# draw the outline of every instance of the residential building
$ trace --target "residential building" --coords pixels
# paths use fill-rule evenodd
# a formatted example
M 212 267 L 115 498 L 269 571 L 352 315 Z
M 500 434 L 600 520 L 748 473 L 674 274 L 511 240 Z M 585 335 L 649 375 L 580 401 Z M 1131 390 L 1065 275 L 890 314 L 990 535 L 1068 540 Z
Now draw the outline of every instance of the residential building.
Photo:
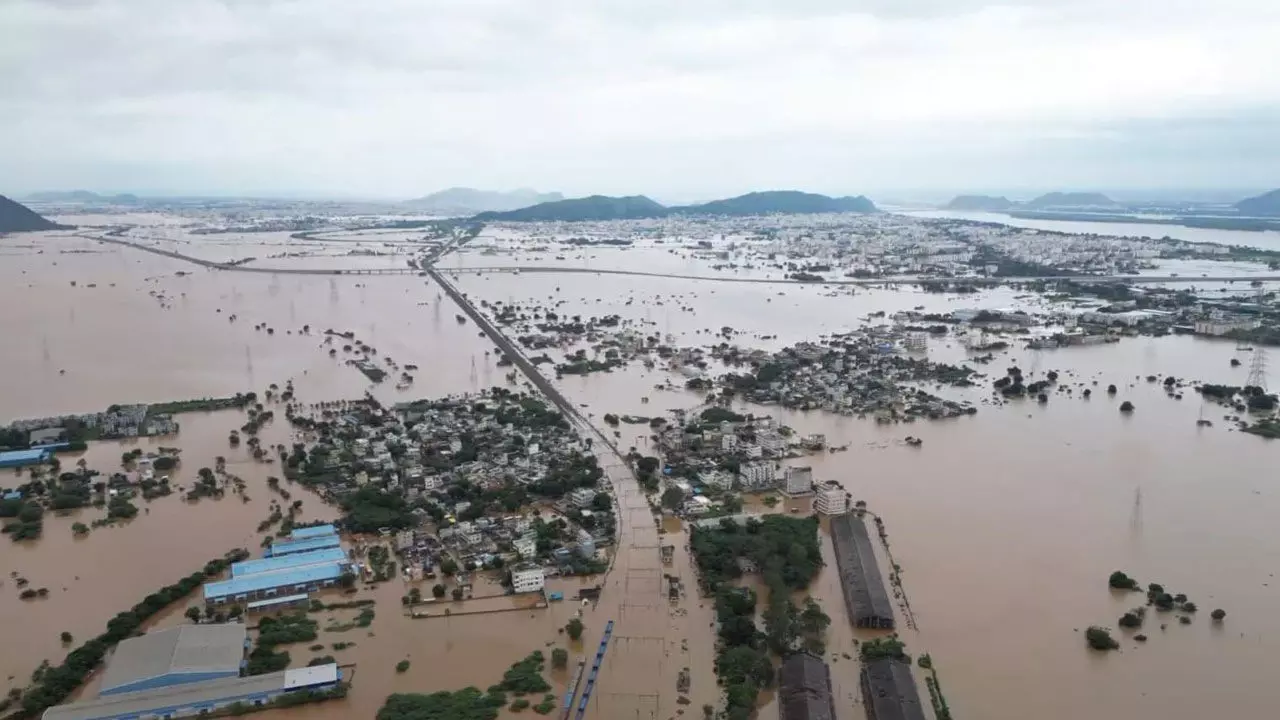
M 589 488 L 579 488 L 570 492 L 567 497 L 570 503 L 579 508 L 589 507 L 592 503 L 597 494 L 596 490 Z
M 536 539 L 531 538 L 520 538 L 513 543 L 516 550 L 522 560 L 530 560 L 536 557 L 537 553 L 536 544 Z
M 539 592 L 545 587 L 545 577 L 544 570 L 540 567 L 529 565 L 523 565 L 512 570 L 512 584 L 514 592 L 518 594 L 522 593 Z
M 771 464 L 763 462 L 754 462 L 740 466 L 739 479 L 742 490 L 752 491 L 770 488 L 774 485 L 776 475 Z
M 801 495 L 813 492 L 813 475 L 811 467 L 804 466 L 802 467 L 787 467 L 784 472 L 783 491 L 789 495 Z
M 718 470 L 699 472 L 698 479 L 704 485 L 715 489 L 724 490 L 728 490 L 732 489 L 734 476 L 726 472 Z
M 814 510 L 820 514 L 833 515 L 841 515 L 849 512 L 852 505 L 851 498 L 842 486 L 832 481 L 828 482 L 818 488 L 814 503 Z

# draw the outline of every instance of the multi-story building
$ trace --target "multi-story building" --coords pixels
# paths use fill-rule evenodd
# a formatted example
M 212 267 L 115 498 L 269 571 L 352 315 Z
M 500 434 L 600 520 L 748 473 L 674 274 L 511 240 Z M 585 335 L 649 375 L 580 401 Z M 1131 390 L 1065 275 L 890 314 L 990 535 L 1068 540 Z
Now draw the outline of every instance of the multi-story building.
M 545 585 L 545 576 L 542 568 L 530 565 L 523 565 L 512 570 L 512 584 L 515 594 L 541 591 Z
M 570 492 L 567 497 L 570 502 L 577 507 L 584 508 L 591 505 L 597 494 L 595 490 L 591 488 L 579 488 Z
M 813 485 L 812 468 L 807 466 L 801 467 L 787 467 L 784 473 L 783 490 L 787 495 L 800 495 L 809 493 L 813 491 Z
M 814 510 L 820 514 L 833 515 L 839 515 L 849 513 L 852 503 L 850 496 L 842 486 L 833 481 L 828 481 L 818 488 L 814 503 Z
M 740 466 L 739 481 L 743 490 L 759 490 L 773 487 L 775 480 L 775 473 L 771 464 L 763 462 L 754 462 Z

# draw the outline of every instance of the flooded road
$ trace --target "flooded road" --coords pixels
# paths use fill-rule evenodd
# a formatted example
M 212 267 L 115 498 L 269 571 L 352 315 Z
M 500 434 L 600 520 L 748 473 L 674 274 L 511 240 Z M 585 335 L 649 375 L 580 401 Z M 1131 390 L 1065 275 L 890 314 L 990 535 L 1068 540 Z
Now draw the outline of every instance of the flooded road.
M 1182 401 L 1169 398 L 1149 374 L 1241 385 L 1249 370 L 1232 343 L 1186 337 L 1136 338 L 1105 346 L 999 353 L 969 397 L 980 404 L 976 417 L 907 426 L 753 406 L 802 433 L 820 432 L 849 451 L 806 458 L 818 480 L 836 479 L 883 517 L 920 630 L 904 635 L 911 654 L 932 653 L 954 713 L 960 718 L 1076 720 L 1082 717 L 1198 718 L 1214 712 L 1266 717 L 1272 705 L 1268 664 L 1280 646 L 1280 588 L 1272 576 L 1280 562 L 1276 444 L 1230 430 L 1224 412 L 1186 387 Z M 214 273 L 146 253 L 42 234 L 0 240 L 0 295 L 11 308 L 0 328 L 19 340 L 0 347 L 0 420 L 100 410 L 110 404 L 227 395 L 293 379 L 301 402 L 360 397 L 368 389 L 386 401 L 456 393 L 507 382 L 473 323 L 456 323 L 457 309 L 419 277 L 365 278 Z M 378 600 L 371 628 L 320 634 L 325 652 L 290 646 L 294 666 L 327 652 L 357 668 L 349 700 L 275 712 L 275 717 L 369 718 L 390 692 L 424 692 L 494 684 L 509 665 L 536 649 L 571 648 L 570 670 L 547 672 L 559 697 L 577 659 L 592 656 L 607 620 L 617 622 L 588 718 L 697 718 L 704 703 L 716 703 L 712 606 L 699 598 L 679 523 L 659 524 L 625 469 L 609 467 L 619 503 L 619 548 L 599 606 L 584 610 L 584 638 L 573 644 L 559 631 L 579 607 L 568 601 L 541 609 L 413 620 L 403 615 L 399 580 L 358 593 Z M 156 500 L 134 521 L 75 540 L 68 529 L 77 516 L 46 517 L 44 537 L 33 543 L 0 542 L 0 619 L 19 640 L 0 648 L 0 671 L 21 685 L 41 659 L 60 660 L 62 629 L 80 640 L 100 631 L 107 618 L 233 546 L 256 550 L 269 496 L 263 484 L 272 470 L 225 445 L 233 414 L 182 415 L 180 436 L 138 443 L 183 447 L 178 483 L 221 454 L 248 483 L 250 503 L 231 497 L 189 505 L 176 496 Z M 565 301 L 557 313 L 620 314 L 685 346 L 728 342 L 771 349 L 857 327 L 869 313 L 921 306 L 939 312 L 963 308 L 1047 307 L 1004 288 L 961 296 L 902 291 L 702 285 L 674 280 L 523 275 L 460 277 L 463 292 L 491 301 Z M 635 365 L 622 371 L 564 378 L 556 384 L 588 414 L 627 413 L 650 416 L 701 402 L 692 392 L 654 388 L 683 377 Z M 1109 625 L 1141 599 L 1108 591 L 1105 578 L 1115 569 L 1186 594 L 1201 607 L 1191 626 L 1152 614 L 1144 646 L 1118 631 L 1123 651 L 1102 656 L 1086 650 L 1081 632 L 1091 624 Z M 824 534 L 827 565 L 809 589 L 832 618 L 827 652 L 842 718 L 859 718 L 856 654 Z M 322 343 L 324 329 L 349 330 L 399 362 L 421 365 L 412 389 L 373 384 Z M 1093 399 L 1053 392 L 1046 404 L 990 402 L 989 381 L 1015 363 L 1027 373 L 1062 372 L 1060 383 L 1094 387 Z M 129 444 L 93 444 L 88 464 L 109 473 Z M 622 425 L 618 445 L 652 454 L 646 426 Z M 51 591 L 45 600 L 18 601 L 10 570 Z M 929 341 L 931 358 L 955 363 L 966 356 L 956 341 Z M 679 705 L 674 680 L 683 666 L 693 671 L 689 705 Z M 665 574 L 681 577 L 687 596 L 673 607 L 666 598 Z M 311 495 L 298 490 L 308 519 L 334 516 Z M 676 546 L 673 565 L 661 565 L 658 546 Z M 1220 627 L 1206 616 L 1216 606 L 1229 613 Z M 1130 417 L 1116 411 L 1122 399 L 1138 406 Z M 548 588 L 576 592 L 568 580 L 553 580 Z M 1091 384 L 1120 386 L 1114 399 Z M 909 434 L 925 440 L 918 449 L 901 442 Z M 282 421 L 270 433 L 288 442 Z M 181 607 L 160 622 L 181 622 Z M 1280 387 L 1274 362 L 1269 385 Z

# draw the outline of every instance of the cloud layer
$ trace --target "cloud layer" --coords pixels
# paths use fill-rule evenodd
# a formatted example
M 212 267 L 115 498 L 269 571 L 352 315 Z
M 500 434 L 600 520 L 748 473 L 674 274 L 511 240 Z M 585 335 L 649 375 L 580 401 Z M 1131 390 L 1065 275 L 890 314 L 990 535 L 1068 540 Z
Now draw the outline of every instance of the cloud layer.
M 763 187 L 793 187 L 834 192 L 900 188 L 1280 186 L 1280 41 L 1280 5 L 1271 0 L 984 2 L 977 0 L 644 0 L 5 0 L 0 5 L 0 133 L 5 149 L 0 190 L 82 187 L 106 190 L 412 196 L 451 185 L 705 196 Z

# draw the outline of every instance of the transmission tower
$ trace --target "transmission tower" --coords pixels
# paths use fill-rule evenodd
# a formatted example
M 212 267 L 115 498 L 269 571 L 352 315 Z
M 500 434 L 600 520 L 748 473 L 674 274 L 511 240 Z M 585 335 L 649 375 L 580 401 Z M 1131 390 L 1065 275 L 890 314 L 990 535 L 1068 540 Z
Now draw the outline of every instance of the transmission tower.
M 1267 368 L 1267 360 L 1265 350 L 1259 346 L 1255 346 L 1251 362 L 1250 369 L 1246 385 L 1260 388 L 1265 392 L 1267 388 L 1266 382 Z

